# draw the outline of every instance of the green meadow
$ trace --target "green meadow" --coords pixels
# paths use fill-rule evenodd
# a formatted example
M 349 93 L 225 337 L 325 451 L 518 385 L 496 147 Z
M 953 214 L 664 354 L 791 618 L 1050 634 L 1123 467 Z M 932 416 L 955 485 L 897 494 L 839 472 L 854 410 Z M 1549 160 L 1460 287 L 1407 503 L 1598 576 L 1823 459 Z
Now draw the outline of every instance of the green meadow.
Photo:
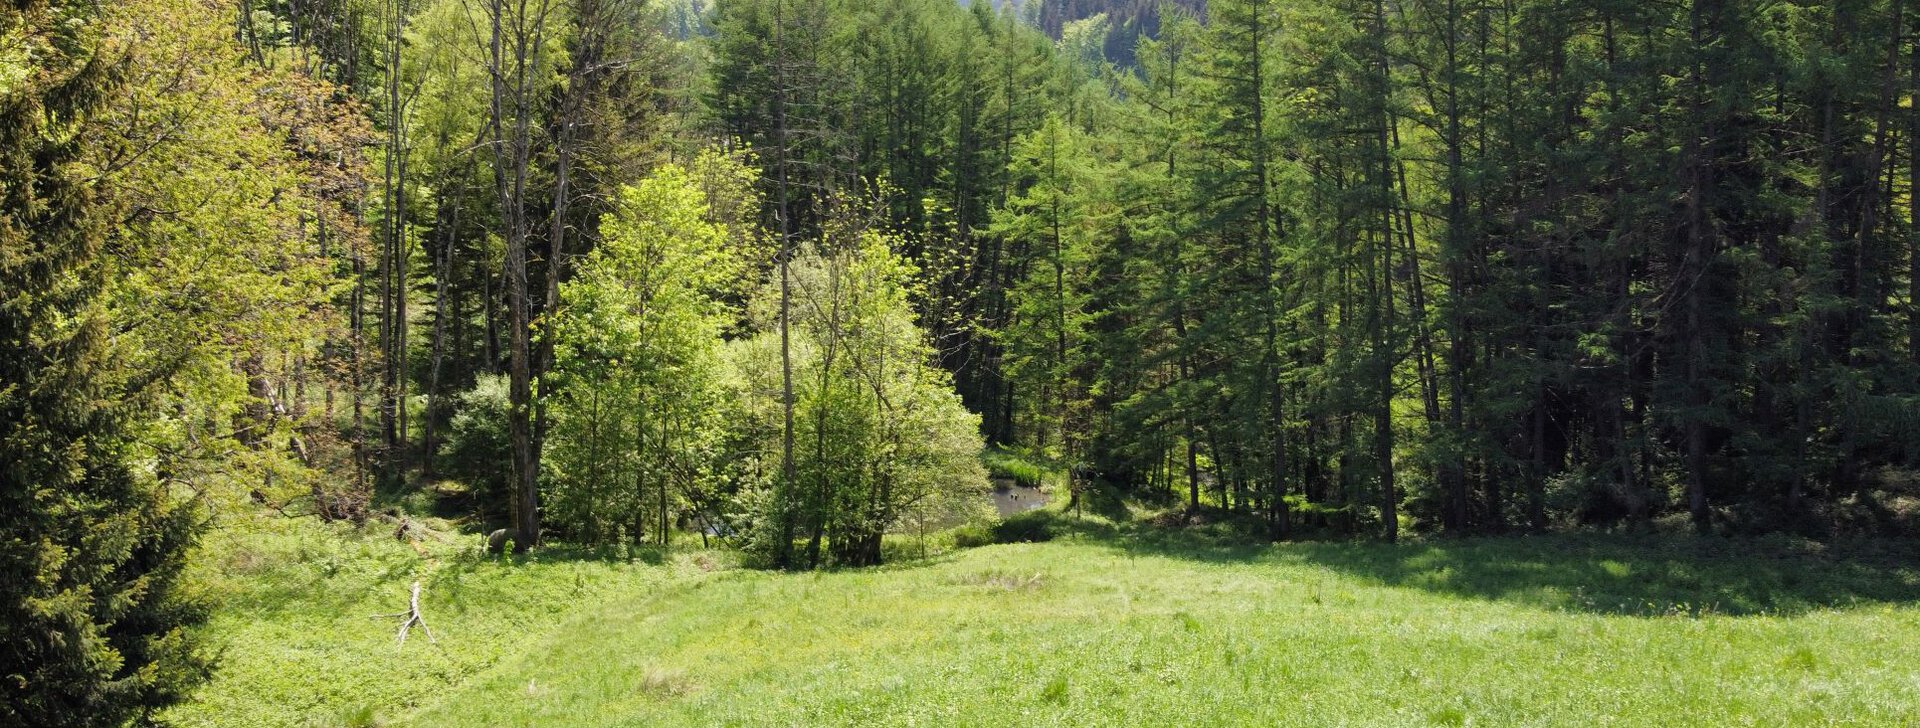
M 167 717 L 185 726 L 1144 725 L 1641 725 L 1911 725 L 1920 717 L 1920 573 L 1907 547 L 1884 541 L 1837 546 L 1785 538 L 1737 539 L 1633 533 L 1379 543 L 1245 544 L 1204 529 L 1171 531 L 1049 511 L 1028 516 L 1021 535 L 1047 541 L 951 549 L 951 538 L 897 542 L 891 567 L 785 574 L 739 568 L 725 551 L 543 552 L 527 557 L 485 557 L 475 537 L 440 533 L 403 543 L 390 526 L 361 529 L 262 518 L 213 532 L 194 581 L 216 612 L 210 628 L 223 659 L 216 680 Z M 433 641 L 417 629 L 400 645 L 397 618 L 416 579 Z

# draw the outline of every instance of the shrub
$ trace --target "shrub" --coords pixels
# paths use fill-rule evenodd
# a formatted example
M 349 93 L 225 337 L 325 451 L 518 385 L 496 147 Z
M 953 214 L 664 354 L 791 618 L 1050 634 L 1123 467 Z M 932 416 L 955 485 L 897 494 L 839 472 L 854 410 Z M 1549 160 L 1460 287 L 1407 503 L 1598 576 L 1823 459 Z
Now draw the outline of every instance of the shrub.
M 1298 495 L 1288 495 L 1286 499 L 1295 526 L 1303 529 L 1328 532 L 1332 534 L 1347 535 L 1355 533 L 1359 523 L 1353 504 L 1334 505 L 1310 502 Z
M 1053 513 L 1045 511 L 1030 511 L 993 523 L 972 523 L 953 530 L 953 543 L 956 548 L 972 548 L 996 544 L 1035 543 L 1051 541 L 1056 535 Z
M 958 528 L 953 531 L 953 543 L 956 548 L 973 548 L 995 544 L 993 531 L 985 524 L 969 524 Z
M 503 375 L 481 375 L 473 388 L 458 397 L 448 436 L 441 449 L 442 471 L 469 486 L 477 509 L 485 518 L 505 516 L 511 468 L 511 448 L 508 417 L 510 412 L 508 379 Z
M 1054 538 L 1053 515 L 1042 511 L 1031 511 L 1010 517 L 994 525 L 991 530 L 995 543 L 1034 543 L 1050 541 Z

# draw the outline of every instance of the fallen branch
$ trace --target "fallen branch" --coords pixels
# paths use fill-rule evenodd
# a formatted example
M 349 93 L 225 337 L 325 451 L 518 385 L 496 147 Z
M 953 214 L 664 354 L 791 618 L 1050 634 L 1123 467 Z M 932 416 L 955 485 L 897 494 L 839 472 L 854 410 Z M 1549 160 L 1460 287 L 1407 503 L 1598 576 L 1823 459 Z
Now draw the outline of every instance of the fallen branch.
M 422 586 L 418 580 L 412 584 L 409 610 L 393 614 L 375 615 L 373 619 L 383 619 L 404 618 L 398 630 L 398 644 L 397 649 L 403 649 L 412 626 L 418 624 L 427 635 L 431 643 L 438 643 L 430 627 L 427 623 L 420 609 L 420 598 Z
M 374 513 L 369 517 L 397 525 L 394 537 L 400 541 L 416 541 L 421 540 L 415 536 L 424 536 L 443 543 L 451 543 L 449 537 L 432 529 L 423 523 L 411 520 L 410 518 L 395 511 L 390 511 L 379 513 Z
M 319 515 L 318 510 L 305 514 L 290 512 L 286 508 L 309 496 L 296 496 L 287 500 L 283 503 L 276 503 L 271 500 L 259 489 L 255 489 L 250 492 L 250 499 L 256 504 L 270 508 L 286 518 L 299 518 Z

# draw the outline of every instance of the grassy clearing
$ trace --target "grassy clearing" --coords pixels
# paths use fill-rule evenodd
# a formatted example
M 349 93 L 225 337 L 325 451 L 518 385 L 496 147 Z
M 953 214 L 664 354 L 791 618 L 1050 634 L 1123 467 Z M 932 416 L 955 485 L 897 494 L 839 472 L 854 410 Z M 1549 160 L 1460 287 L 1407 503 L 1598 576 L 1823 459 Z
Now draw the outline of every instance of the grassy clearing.
M 480 536 L 444 534 L 409 543 L 395 539 L 393 525 L 374 523 L 361 530 L 307 519 L 258 518 L 226 523 L 206 538 L 191 579 L 215 611 L 209 630 L 222 656 L 217 678 L 190 703 L 166 716 L 181 726 L 366 726 L 387 724 L 463 681 L 528 647 L 595 604 L 640 598 L 697 581 L 709 572 L 732 568 L 730 555 L 710 552 L 664 554 L 650 551 L 616 559 L 559 550 L 530 557 L 486 557 L 480 553 Z M 416 628 L 402 650 L 397 643 L 399 620 L 374 618 L 406 609 L 409 587 L 416 579 L 424 583 L 423 610 L 439 641 L 433 644 Z
M 1634 536 L 1578 536 L 1409 544 L 1299 544 L 1263 547 L 1088 522 L 1052 524 L 1052 541 L 971 549 L 877 570 L 792 575 L 730 570 L 711 553 L 629 562 L 557 554 L 510 566 L 446 551 L 428 582 L 426 610 L 442 641 L 394 650 L 393 626 L 365 615 L 398 610 L 423 559 L 383 534 L 335 538 L 336 549 L 293 561 L 293 536 L 243 536 L 262 563 L 218 577 L 236 591 L 214 627 L 231 645 L 226 670 L 198 703 L 174 716 L 189 725 L 651 726 L 670 725 L 1906 725 L 1920 717 L 1920 577 L 1909 554 L 1885 543 L 1838 552 L 1801 541 Z

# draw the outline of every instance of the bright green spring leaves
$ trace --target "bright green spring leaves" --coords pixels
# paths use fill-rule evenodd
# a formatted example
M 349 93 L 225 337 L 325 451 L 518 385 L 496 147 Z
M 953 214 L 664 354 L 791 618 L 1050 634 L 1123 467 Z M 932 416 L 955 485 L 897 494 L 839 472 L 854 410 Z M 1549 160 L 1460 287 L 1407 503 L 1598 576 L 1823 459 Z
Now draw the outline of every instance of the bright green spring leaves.
M 912 264 L 895 252 L 897 241 L 842 214 L 828 226 L 821 244 L 799 254 L 790 267 L 791 346 L 795 404 L 795 480 L 783 486 L 778 480 L 782 430 L 779 313 L 782 294 L 777 279 L 755 300 L 753 321 L 760 334 L 738 343 L 731 353 L 742 378 L 736 399 L 743 408 L 739 449 L 765 453 L 767 491 L 762 498 L 743 498 L 754 518 L 749 549 L 776 557 L 788 535 L 800 539 L 803 550 L 793 564 L 872 565 L 880 562 L 882 538 L 888 531 L 963 520 L 984 507 L 985 474 L 976 458 L 981 447 L 978 417 L 965 409 L 951 387 L 951 375 L 935 366 L 932 347 L 909 302 L 919 293 Z
M 733 318 L 726 294 L 745 271 L 741 258 L 728 249 L 727 227 L 712 221 L 706 197 L 689 171 L 669 164 L 638 184 L 622 190 L 615 209 L 603 222 L 604 240 L 581 264 L 578 277 L 562 285 L 563 308 L 552 324 L 556 358 L 549 455 L 551 516 L 576 540 L 600 543 L 661 537 L 670 530 L 669 516 L 683 500 L 696 500 L 719 439 L 723 369 L 721 333 Z

